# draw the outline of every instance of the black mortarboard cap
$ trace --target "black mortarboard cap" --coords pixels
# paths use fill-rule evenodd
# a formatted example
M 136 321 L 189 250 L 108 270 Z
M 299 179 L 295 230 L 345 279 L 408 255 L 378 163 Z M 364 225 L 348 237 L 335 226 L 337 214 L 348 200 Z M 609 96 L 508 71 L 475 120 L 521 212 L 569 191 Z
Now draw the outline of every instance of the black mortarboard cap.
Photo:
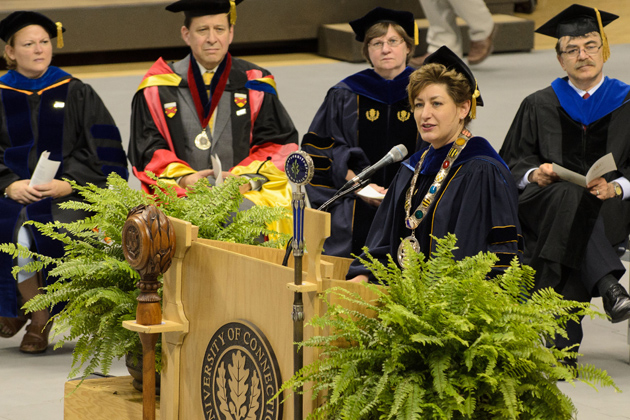
M 443 46 L 426 58 L 423 64 L 436 63 L 444 65 L 448 69 L 453 70 L 465 76 L 471 87 L 471 94 L 473 105 L 471 108 L 471 113 L 474 119 L 474 109 L 476 105 L 483 106 L 483 100 L 480 94 L 476 79 L 470 69 L 461 58 L 446 46 Z
M 166 10 L 173 12 L 185 12 L 187 17 L 193 17 L 226 13 L 231 12 L 231 23 L 234 24 L 236 20 L 236 11 L 235 6 L 242 2 L 244 0 L 180 0 L 166 6 Z
M 375 24 L 381 22 L 392 22 L 400 25 L 409 36 L 415 41 L 416 45 L 418 37 L 417 32 L 417 28 L 413 14 L 411 12 L 394 10 L 380 7 L 376 7 L 364 16 L 349 23 L 356 35 L 355 39 L 360 42 L 364 41 L 366 31 Z
M 31 11 L 17 11 L 12 13 L 0 22 L 0 39 L 6 42 L 17 32 L 23 28 L 30 25 L 38 25 L 42 27 L 47 31 L 51 38 L 55 38 L 63 32 L 65 32 L 65 28 L 62 27 L 60 23 L 56 23 L 47 17 L 39 13 Z
M 590 7 L 573 4 L 555 16 L 538 28 L 535 32 L 555 38 L 560 38 L 565 36 L 569 36 L 573 37 L 580 36 L 593 32 L 603 32 L 603 27 L 620 17 L 619 16 Z M 601 28 L 598 22 L 598 12 L 601 17 Z

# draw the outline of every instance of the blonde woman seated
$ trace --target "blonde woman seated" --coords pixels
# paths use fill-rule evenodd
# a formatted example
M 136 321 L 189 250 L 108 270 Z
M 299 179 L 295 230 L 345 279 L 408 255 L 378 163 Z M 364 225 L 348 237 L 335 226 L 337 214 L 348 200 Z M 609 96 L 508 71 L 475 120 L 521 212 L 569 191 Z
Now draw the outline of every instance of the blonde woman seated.
M 415 251 L 424 253 L 428 257 L 435 249 L 434 236 L 440 238 L 449 233 L 455 234 L 458 240 L 454 258 L 460 259 L 485 251 L 495 252 L 499 259 L 494 269 L 498 272 L 507 267 L 515 256 L 520 255 L 521 238 L 517 212 L 517 188 L 506 165 L 486 139 L 474 135 L 465 127 L 475 116 L 476 106 L 483 104 L 475 78 L 464 62 L 445 46 L 426 58 L 423 66 L 411 75 L 408 89 L 409 99 L 420 135 L 430 146 L 416 153 L 402 163 L 371 226 L 366 244 L 371 255 L 386 263 L 388 253 L 398 262 L 402 257 L 402 241 L 411 243 Z M 376 281 L 374 276 L 356 259 L 352 264 L 347 277 L 353 281 Z
M 61 39 L 64 28 L 40 13 L 29 11 L 16 11 L 0 21 L 0 38 L 5 42 L 4 57 L 9 71 L 0 78 L 0 243 L 17 243 L 51 257 L 57 257 L 63 254 L 62 244 L 44 236 L 31 226 L 22 226 L 27 219 L 44 223 L 56 220 L 67 222 L 85 217 L 80 212 L 60 209 L 58 205 L 64 201 L 81 199 L 64 179 L 73 180 L 80 184 L 91 183 L 104 188 L 108 174 L 114 171 L 126 179 L 128 175 L 126 158 L 118 129 L 102 101 L 92 88 L 64 71 L 51 65 L 54 38 Z M 20 272 L 17 283 L 11 273 L 13 262 L 8 254 L 0 253 L 0 337 L 12 337 L 22 329 L 28 320 L 19 310 L 20 306 L 40 293 L 39 288 L 53 280 L 44 273 Z M 25 353 L 42 353 L 48 348 L 49 312 L 44 309 L 32 313 L 19 350 Z M 48 152 L 50 160 L 61 163 L 52 181 L 39 184 L 31 182 L 38 161 L 43 152 Z M 22 266 L 30 262 L 19 257 L 17 264 Z

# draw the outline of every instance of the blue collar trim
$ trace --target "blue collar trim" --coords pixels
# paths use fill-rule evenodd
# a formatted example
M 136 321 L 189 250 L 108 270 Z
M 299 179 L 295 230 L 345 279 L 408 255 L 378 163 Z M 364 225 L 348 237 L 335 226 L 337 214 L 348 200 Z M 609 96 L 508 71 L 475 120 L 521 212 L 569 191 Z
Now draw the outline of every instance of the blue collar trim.
M 72 77 L 70 74 L 54 66 L 49 66 L 45 74 L 37 79 L 31 79 L 14 70 L 9 70 L 4 76 L 0 77 L 0 82 L 8 86 L 16 89 L 34 91 L 38 91 L 47 87 L 61 80 Z
M 627 102 L 629 102 L 624 100 L 630 91 L 630 86 L 616 79 L 610 79 L 606 76 L 604 81 L 594 94 L 587 99 L 583 99 L 569 84 L 566 78 L 559 78 L 553 81 L 551 85 L 562 107 L 569 115 L 572 119 L 585 125 L 589 125 L 614 111 Z
M 347 89 L 358 95 L 364 96 L 379 102 L 387 104 L 393 104 L 407 98 L 407 93 L 406 89 L 409 82 L 409 76 L 415 70 L 410 67 L 406 67 L 403 72 L 391 80 L 384 79 L 372 69 L 368 69 L 347 77 L 333 88 Z
M 455 162 L 454 167 L 459 166 L 467 162 L 480 156 L 486 156 L 494 159 L 501 163 L 508 169 L 507 165 L 490 144 L 487 140 L 481 137 L 476 136 L 471 138 Z M 421 174 L 426 175 L 434 175 L 440 170 L 443 162 L 451 148 L 451 144 L 448 144 L 438 149 L 430 149 L 423 163 Z M 426 148 L 413 154 L 407 161 L 402 164 L 412 171 L 414 171 L 416 165 L 419 161 Z

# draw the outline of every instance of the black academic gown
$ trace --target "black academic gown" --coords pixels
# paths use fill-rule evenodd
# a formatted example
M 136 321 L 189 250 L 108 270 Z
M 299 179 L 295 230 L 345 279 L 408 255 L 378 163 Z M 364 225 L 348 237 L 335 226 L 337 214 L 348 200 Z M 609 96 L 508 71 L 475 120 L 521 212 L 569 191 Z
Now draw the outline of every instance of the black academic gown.
M 0 79 L 0 192 L 19 179 L 30 179 L 42 152 L 49 151 L 51 160 L 61 161 L 60 167 L 55 178 L 73 180 L 82 185 L 90 183 L 104 188 L 108 174 L 115 172 L 125 179 L 128 179 L 127 162 L 118 129 L 102 101 L 92 88 L 52 65 L 40 79 L 29 79 L 14 71 L 10 71 Z M 33 220 L 45 223 L 57 220 L 67 222 L 79 219 L 87 214 L 71 210 L 62 210 L 58 206 L 61 202 L 81 199 L 76 193 L 57 199 L 47 198 L 25 206 L 2 196 L 0 200 L 0 243 L 15 242 L 17 231 L 25 220 Z M 14 263 L 8 254 L 0 253 L 0 316 L 16 317 L 17 313 L 16 281 L 10 273 Z M 41 235 L 36 229 L 31 229 L 37 252 L 53 257 L 64 255 L 61 243 Z
M 608 273 L 620 278 L 625 270 L 612 246 L 628 238 L 630 223 L 630 202 L 612 199 L 602 202 L 584 188 L 567 182 L 557 182 L 544 188 L 529 183 L 519 196 L 519 214 L 525 242 L 524 262 L 536 269 L 536 288 L 552 287 L 569 299 L 587 301 L 599 294 L 595 286 L 596 282 Z M 522 103 L 503 144 L 500 154 L 508 164 L 518 183 L 529 169 L 536 168 L 543 163 L 556 163 L 584 175 L 596 160 L 609 152 L 613 154 L 618 170 L 603 176 L 610 181 L 622 176 L 630 179 L 630 131 L 627 126 L 630 119 L 630 87 L 620 81 L 606 78 L 600 88 L 589 98 L 584 100 L 573 90 L 565 78 L 554 81 L 551 86 L 527 97 Z
M 301 146 L 312 157 L 315 167 L 314 177 L 306 187 L 311 206 L 317 208 L 332 197 L 336 191 L 346 183 L 346 175 L 349 169 L 357 174 L 367 167 L 377 162 L 389 152 L 393 146 L 404 144 L 410 154 L 418 150 L 419 138 L 416 124 L 409 106 L 406 89 L 412 68 L 408 67 L 393 80 L 385 80 L 372 69 L 367 69 L 348 77 L 330 89 L 323 103 L 314 118 Z M 351 253 L 358 254 L 365 243 L 368 227 L 372 222 L 377 209 L 350 193 L 334 203 L 327 209 L 331 214 L 331 235 L 324 244 L 324 254 L 350 258 Z M 376 172 L 370 181 L 385 188 L 391 184 L 398 166 L 391 165 Z
M 436 242 L 430 235 L 441 238 L 452 232 L 456 235 L 458 249 L 453 252 L 457 260 L 483 252 L 494 252 L 500 259 L 492 269 L 496 274 L 509 266 L 513 258 L 520 255 L 521 238 L 517 210 L 517 190 L 510 173 L 505 164 L 486 140 L 480 137 L 472 137 L 452 168 L 437 194 L 429 211 L 415 232 L 423 253 L 427 256 L 435 250 Z M 406 194 L 412 179 L 415 166 L 424 151 L 419 151 L 402 164 L 386 196 L 378 210 L 367 239 L 366 246 L 373 257 L 386 264 L 388 253 L 397 262 L 397 252 L 402 239 L 413 233 L 405 225 L 405 215 L 404 205 Z M 416 185 L 417 192 L 412 200 L 412 210 L 417 207 L 433 182 L 450 148 L 450 144 L 437 150 L 431 149 L 426 157 Z M 376 279 L 357 259 L 353 262 L 347 275 L 349 279 L 361 274 L 367 274 L 373 283 Z
M 156 183 L 146 172 L 165 178 L 165 173 L 170 166 L 178 163 L 188 168 L 188 173 L 212 167 L 211 155 L 216 154 L 221 161 L 223 170 L 228 170 L 237 165 L 247 166 L 253 161 L 270 159 L 279 169 L 284 170 L 284 161 L 289 153 L 297 150 L 298 134 L 288 113 L 282 104 L 272 84 L 273 76 L 266 70 L 244 60 L 233 58 L 228 54 L 218 69 L 225 68 L 220 76 L 218 70 L 211 86 L 214 92 L 211 99 L 226 109 L 224 122 L 216 116 L 214 136 L 208 131 L 213 146 L 207 150 L 201 150 L 195 146 L 195 138 L 203 129 L 196 105 L 203 106 L 203 114 L 207 119 L 214 111 L 204 89 L 194 89 L 192 85 L 203 86 L 195 57 L 191 54 L 183 60 L 168 64 L 160 58 L 147 73 L 133 99 L 129 148 L 129 159 L 144 191 L 152 193 L 150 186 Z M 178 195 L 183 196 L 186 191 L 177 187 Z

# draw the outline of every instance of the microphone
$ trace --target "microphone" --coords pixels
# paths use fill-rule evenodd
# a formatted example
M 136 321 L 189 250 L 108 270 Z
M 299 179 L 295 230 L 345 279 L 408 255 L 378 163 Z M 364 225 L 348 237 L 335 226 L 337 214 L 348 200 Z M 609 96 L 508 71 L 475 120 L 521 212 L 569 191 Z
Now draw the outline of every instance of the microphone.
M 400 161 L 407 155 L 408 151 L 405 145 L 400 144 L 393 147 L 383 158 L 373 165 L 369 166 L 360 173 L 347 182 L 339 191 L 341 191 L 358 182 L 369 178 L 376 172 L 382 168 L 392 163 Z

